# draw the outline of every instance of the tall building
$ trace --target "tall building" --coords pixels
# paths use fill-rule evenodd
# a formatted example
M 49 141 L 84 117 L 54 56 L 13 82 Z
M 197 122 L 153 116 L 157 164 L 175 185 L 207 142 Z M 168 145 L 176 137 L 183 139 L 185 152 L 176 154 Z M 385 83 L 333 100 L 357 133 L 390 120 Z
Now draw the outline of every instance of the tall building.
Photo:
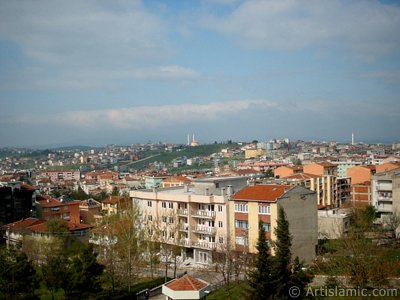
M 400 168 L 395 169 L 378 173 L 372 176 L 372 203 L 377 210 L 378 214 L 382 219 L 395 213 L 400 214 Z
M 35 190 L 32 186 L 18 182 L 11 182 L 6 185 L 0 187 L 0 225 L 11 223 L 26 218 L 30 217 L 35 215 L 35 203 L 36 197 Z
M 271 239 L 272 242 L 276 241 L 276 236 L 274 230 L 277 226 L 278 210 L 279 206 L 283 208 L 286 214 L 289 225 L 289 230 L 292 236 L 292 252 L 294 257 L 298 256 L 300 260 L 308 263 L 315 259 L 318 235 L 317 224 L 317 208 L 316 193 L 300 186 L 271 185 L 257 185 L 253 186 L 248 186 L 232 196 L 230 207 L 230 234 L 232 246 L 239 251 L 244 251 L 248 250 L 251 253 L 256 253 L 256 247 L 260 222 L 265 229 L 267 238 Z
M 184 259 L 192 258 L 195 263 L 206 264 L 211 263 L 213 251 L 227 244 L 229 228 L 229 204 L 228 200 L 230 195 L 246 186 L 247 182 L 247 177 L 213 177 L 194 180 L 192 185 L 179 186 L 168 188 L 157 188 L 146 190 L 130 191 L 130 197 L 137 203 L 143 214 L 143 224 L 148 231 L 149 238 L 168 244 L 180 244 L 183 248 L 182 255 Z M 154 232 L 152 228 L 156 228 L 158 232 Z

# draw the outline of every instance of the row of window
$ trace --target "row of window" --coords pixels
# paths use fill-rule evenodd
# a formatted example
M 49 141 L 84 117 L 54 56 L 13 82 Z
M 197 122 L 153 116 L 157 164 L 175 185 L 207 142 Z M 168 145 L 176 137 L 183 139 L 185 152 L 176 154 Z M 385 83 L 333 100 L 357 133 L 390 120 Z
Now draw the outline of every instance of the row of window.
M 261 214 L 270 215 L 271 213 L 270 209 L 271 209 L 269 205 L 259 205 L 258 208 L 258 213 Z M 248 213 L 248 204 L 235 204 L 235 212 Z
M 213 204 L 208 205 L 202 204 L 198 204 L 198 209 L 201 210 L 215 211 L 214 208 L 215 208 Z M 169 202 L 163 201 L 161 204 L 162 208 L 167 208 L 172 209 L 174 208 L 174 204 L 173 202 Z M 179 203 L 178 205 L 178 209 L 187 209 L 187 203 Z M 153 201 L 149 200 L 147 202 L 147 206 L 150 207 L 154 206 L 153 205 Z M 222 212 L 223 211 L 223 207 L 222 205 L 218 205 L 218 212 Z
M 235 228 L 243 229 L 247 229 L 249 228 L 248 221 L 242 220 L 235 220 Z M 263 221 L 262 225 L 264 230 L 267 232 L 271 231 L 271 224 L 269 223 L 264 223 Z

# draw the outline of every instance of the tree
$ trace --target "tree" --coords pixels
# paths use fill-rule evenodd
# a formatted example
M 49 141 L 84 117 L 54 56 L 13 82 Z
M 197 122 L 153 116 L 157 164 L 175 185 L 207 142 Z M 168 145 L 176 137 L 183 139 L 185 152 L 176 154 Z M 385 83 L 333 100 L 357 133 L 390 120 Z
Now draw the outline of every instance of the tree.
M 260 222 L 259 229 L 259 233 L 257 245 L 256 244 L 257 253 L 255 261 L 255 270 L 250 273 L 250 285 L 253 289 L 253 299 L 271 299 L 275 291 L 274 287 L 271 283 L 272 278 L 271 275 L 272 268 L 271 263 L 270 249 L 268 240 L 266 238 L 264 228 Z
M 42 274 L 42 278 L 47 287 L 50 291 L 53 299 L 56 291 L 61 288 L 65 287 L 66 283 L 66 280 L 68 280 L 68 259 L 63 251 L 64 247 L 64 242 L 61 238 L 54 237 L 50 242 L 42 244 L 44 248 L 43 251 L 44 257 L 43 262 L 41 266 Z
M 284 299 L 288 298 L 290 285 L 291 275 L 291 242 L 292 238 L 289 231 L 289 223 L 286 218 L 286 215 L 283 208 L 279 205 L 278 212 L 277 226 L 275 229 L 276 240 L 274 244 L 275 254 L 273 261 L 273 279 L 272 281 L 276 290 L 276 296 L 280 299 Z
M 38 279 L 36 272 L 31 262 L 23 252 L 13 248 L 8 249 L 4 248 L 0 248 L 0 299 L 20 299 L 33 295 L 35 289 L 38 285 Z
M 68 280 L 64 288 L 65 293 L 67 294 L 69 298 L 75 298 L 79 299 L 84 298 L 91 294 L 101 290 L 101 285 L 100 276 L 102 275 L 104 267 L 98 263 L 96 259 L 97 255 L 93 251 L 93 246 L 81 245 L 77 253 L 71 257 L 68 269 Z

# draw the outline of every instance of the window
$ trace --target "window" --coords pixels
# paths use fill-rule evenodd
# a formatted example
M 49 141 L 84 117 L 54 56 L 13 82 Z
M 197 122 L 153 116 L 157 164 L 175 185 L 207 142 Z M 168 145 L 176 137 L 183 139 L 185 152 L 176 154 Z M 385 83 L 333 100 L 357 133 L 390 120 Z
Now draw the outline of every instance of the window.
M 271 231 L 271 224 L 269 223 L 262 223 L 262 225 L 263 229 L 267 232 Z
M 218 226 L 219 228 L 223 227 L 223 222 L 221 221 L 218 222 Z
M 219 243 L 224 243 L 224 241 L 223 237 L 219 237 Z
M 218 211 L 221 212 L 223 211 L 222 205 L 218 205 Z
M 248 239 L 245 237 L 236 237 L 235 240 L 236 244 L 241 245 L 247 245 L 248 243 Z
M 162 222 L 166 223 L 167 221 L 167 217 L 166 216 L 162 216 Z
M 147 201 L 147 205 L 148 207 L 152 207 L 152 201 Z
M 168 202 L 168 208 L 173 209 L 173 202 Z
M 166 207 L 166 202 L 162 202 L 162 208 L 166 208 L 167 206 Z
M 269 214 L 271 214 L 270 210 L 270 206 L 264 205 L 260 205 L 258 206 L 259 214 L 271 215 Z
M 237 228 L 248 229 L 248 221 L 239 220 L 235 220 L 235 227 Z
M 169 217 L 168 219 L 168 223 L 172 224 L 173 222 L 174 224 L 174 218 L 173 217 Z
M 152 215 L 148 215 L 147 217 L 148 221 L 152 221 L 153 219 L 152 220 Z
M 246 204 L 235 204 L 235 212 L 242 212 L 247 213 L 248 211 L 248 205 Z

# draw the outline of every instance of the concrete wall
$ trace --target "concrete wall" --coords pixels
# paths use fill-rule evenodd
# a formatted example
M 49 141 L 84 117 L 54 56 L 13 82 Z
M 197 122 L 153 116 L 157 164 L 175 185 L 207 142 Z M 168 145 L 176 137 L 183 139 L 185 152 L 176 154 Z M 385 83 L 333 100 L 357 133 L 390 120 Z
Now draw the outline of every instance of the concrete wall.
M 300 260 L 309 263 L 315 259 L 316 253 L 315 251 L 318 240 L 317 206 L 316 193 L 302 187 L 295 187 L 286 193 L 283 197 L 278 199 L 278 205 L 284 209 L 289 223 L 289 229 L 292 236 L 292 252 L 293 258 L 298 256 Z

